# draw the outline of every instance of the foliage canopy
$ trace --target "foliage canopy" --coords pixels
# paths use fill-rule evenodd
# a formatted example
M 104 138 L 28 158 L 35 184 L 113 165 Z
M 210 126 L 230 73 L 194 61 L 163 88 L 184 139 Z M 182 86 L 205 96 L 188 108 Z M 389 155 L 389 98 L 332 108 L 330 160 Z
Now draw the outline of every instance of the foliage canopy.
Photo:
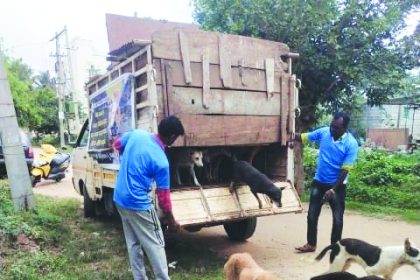
M 23 63 L 21 59 L 15 59 L 5 56 L 6 69 L 10 86 L 18 120 L 19 126 L 24 127 L 39 134 L 48 134 L 58 132 L 58 102 L 49 73 L 48 71 L 39 73 L 36 77 L 29 66 Z
M 419 2 L 411 0 L 403 1 L 369 1 L 307 0 L 299 1 L 277 0 L 194 0 L 195 10 L 194 17 L 204 29 L 255 37 L 287 43 L 293 51 L 300 53 L 300 57 L 293 70 L 302 81 L 303 86 L 300 97 L 301 104 L 304 114 L 303 122 L 314 124 L 317 118 L 316 111 L 317 105 L 322 105 L 330 111 L 351 110 L 354 102 L 361 96 L 366 97 L 369 105 L 380 105 L 393 95 L 398 95 L 406 89 L 404 82 L 408 70 L 419 66 L 418 61 L 420 54 L 419 42 L 420 30 L 419 25 L 413 35 L 401 35 L 406 26 L 405 19 L 408 14 L 420 7 Z

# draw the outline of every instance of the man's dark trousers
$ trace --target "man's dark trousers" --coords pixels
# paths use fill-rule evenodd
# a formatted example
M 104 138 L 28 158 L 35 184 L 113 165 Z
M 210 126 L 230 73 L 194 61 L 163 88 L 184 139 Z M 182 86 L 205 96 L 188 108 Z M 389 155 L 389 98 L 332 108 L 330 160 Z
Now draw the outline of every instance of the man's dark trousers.
M 307 224 L 308 222 L 307 240 L 309 245 L 316 246 L 317 242 L 317 231 L 318 221 L 321 210 L 323 203 L 323 197 L 326 192 L 334 186 L 330 184 L 325 184 L 318 181 L 314 180 L 311 187 L 309 210 L 308 209 Z M 343 218 L 345 207 L 346 185 L 342 185 L 337 188 L 334 195 L 330 198 L 329 203 L 332 210 L 333 218 L 333 224 L 331 236 L 331 244 L 341 240 L 342 231 L 343 227 Z

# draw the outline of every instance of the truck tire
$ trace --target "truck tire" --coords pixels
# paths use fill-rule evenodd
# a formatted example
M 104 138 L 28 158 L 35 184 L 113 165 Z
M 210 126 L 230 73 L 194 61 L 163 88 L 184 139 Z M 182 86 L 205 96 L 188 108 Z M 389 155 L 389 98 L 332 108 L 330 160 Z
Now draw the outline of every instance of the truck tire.
M 254 234 L 256 228 L 257 222 L 257 217 L 252 217 L 246 219 L 229 223 L 223 224 L 225 231 L 230 239 L 236 241 L 244 241 L 249 238 Z
M 102 198 L 103 202 L 103 207 L 105 212 L 108 217 L 117 217 L 117 212 L 118 212 L 115 206 L 113 199 L 113 190 L 111 189 L 107 189 L 103 188 L 103 194 Z
M 86 218 L 95 217 L 96 215 L 95 206 L 95 202 L 90 199 L 87 191 L 85 186 L 83 186 L 84 207 L 84 215 Z
M 185 230 L 192 233 L 200 231 L 202 228 L 202 226 L 187 226 L 183 228 L 185 229 Z

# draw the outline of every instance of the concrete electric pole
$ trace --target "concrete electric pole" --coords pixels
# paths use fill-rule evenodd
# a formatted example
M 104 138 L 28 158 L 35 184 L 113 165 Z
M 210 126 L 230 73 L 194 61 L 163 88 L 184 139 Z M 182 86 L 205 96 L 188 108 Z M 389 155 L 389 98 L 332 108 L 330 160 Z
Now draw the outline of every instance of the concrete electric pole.
M 50 41 L 56 40 L 56 54 L 52 56 L 56 57 L 56 67 L 55 67 L 57 79 L 56 80 L 56 89 L 59 100 L 60 135 L 60 143 L 62 147 L 65 143 L 64 134 L 64 127 L 67 127 L 68 131 L 68 140 L 70 140 L 70 134 L 78 133 L 81 125 L 79 115 L 79 103 L 77 100 L 77 93 L 75 88 L 75 84 L 72 65 L 72 57 L 71 48 L 69 44 L 68 34 L 66 25 L 63 30 L 56 34 Z M 74 117 L 70 117 L 65 112 L 63 105 L 64 100 L 71 103 L 73 106 Z M 61 48 L 60 42 L 62 34 L 64 38 L 64 46 Z M 62 49 L 64 49 L 63 54 Z
M 72 60 L 71 49 L 69 43 L 68 34 L 66 26 L 64 27 L 67 53 L 68 69 L 69 71 L 71 87 L 71 94 L 75 117 L 74 122 L 75 120 L 75 128 L 78 133 L 81 125 L 80 121 L 79 116 L 79 102 L 77 102 L 77 97 L 76 99 L 77 94 L 76 92 L 74 78 L 72 64 Z
M 65 146 L 64 131 L 64 119 L 65 117 L 63 108 L 64 90 L 65 80 L 64 76 L 61 51 L 60 50 L 60 42 L 59 37 L 64 33 L 65 29 L 63 29 L 60 33 L 56 33 L 56 34 L 50 41 L 56 40 L 56 61 L 55 70 L 57 75 L 56 84 L 56 89 L 58 100 L 59 105 L 58 112 L 59 123 L 60 141 L 60 145 L 61 147 Z
M 35 208 L 35 201 L 33 196 L 31 180 L 25 160 L 24 153 L 17 120 L 16 113 L 12 97 L 5 67 L 3 63 L 3 55 L 0 48 L 0 139 L 5 160 L 7 174 L 11 191 L 12 200 L 16 210 L 27 210 Z

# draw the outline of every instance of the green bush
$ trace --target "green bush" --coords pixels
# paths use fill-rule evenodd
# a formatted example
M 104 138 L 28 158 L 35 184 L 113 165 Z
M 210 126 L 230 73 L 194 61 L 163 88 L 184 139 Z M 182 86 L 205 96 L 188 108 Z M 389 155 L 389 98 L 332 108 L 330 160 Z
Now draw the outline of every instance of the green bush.
M 350 172 L 349 185 L 347 191 L 347 198 L 352 201 L 402 209 L 420 209 L 420 178 L 420 155 L 394 154 L 377 151 L 366 152 L 361 149 L 355 168 Z M 316 160 L 317 150 L 309 146 L 305 148 L 304 155 L 305 181 L 305 187 L 309 187 L 316 170 Z
M 50 144 L 56 147 L 60 146 L 60 138 L 56 135 L 50 134 L 46 134 L 48 135 L 44 135 L 38 139 L 39 138 L 33 138 L 33 145 L 37 145 L 36 146 L 43 144 Z
M 309 189 L 310 186 L 315 175 L 317 163 L 318 150 L 310 146 L 306 146 L 305 148 L 304 146 L 304 162 L 305 182 L 305 189 Z

